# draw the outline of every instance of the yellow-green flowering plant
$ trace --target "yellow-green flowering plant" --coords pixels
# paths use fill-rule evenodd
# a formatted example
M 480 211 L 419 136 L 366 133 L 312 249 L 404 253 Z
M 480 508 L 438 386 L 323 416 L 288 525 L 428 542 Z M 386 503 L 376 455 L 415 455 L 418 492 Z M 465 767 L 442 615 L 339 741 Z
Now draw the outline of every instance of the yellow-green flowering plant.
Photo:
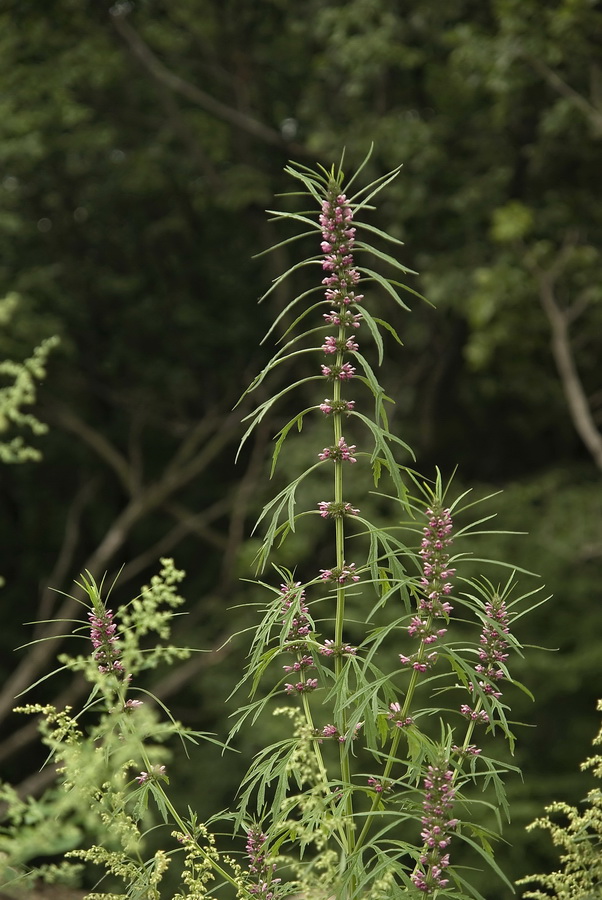
M 560 868 L 548 874 L 532 875 L 519 880 L 518 885 L 537 884 L 542 889 L 525 891 L 522 895 L 527 900 L 546 900 L 551 897 L 560 900 L 592 900 L 602 893 L 602 790 L 597 785 L 586 794 L 584 808 L 580 810 L 558 800 L 545 808 L 546 816 L 537 819 L 528 827 L 529 831 L 540 828 L 548 831 L 553 843 L 560 851 Z M 581 771 L 591 770 L 596 779 L 602 779 L 602 755 L 594 754 L 581 765 Z M 602 726 L 593 741 L 594 747 L 602 745 Z M 598 701 L 598 708 L 602 713 L 602 701 Z

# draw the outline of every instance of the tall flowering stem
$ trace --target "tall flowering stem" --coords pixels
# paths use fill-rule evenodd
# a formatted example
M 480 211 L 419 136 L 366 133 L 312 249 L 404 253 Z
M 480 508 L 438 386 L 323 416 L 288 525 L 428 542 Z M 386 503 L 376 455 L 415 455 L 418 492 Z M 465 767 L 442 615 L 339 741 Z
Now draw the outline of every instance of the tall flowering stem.
M 414 641 L 418 641 L 418 649 L 409 655 L 399 653 L 399 660 L 411 673 L 403 704 L 396 702 L 390 703 L 387 718 L 394 728 L 390 747 L 380 782 L 385 784 L 390 777 L 398 755 L 399 746 L 405 729 L 415 724 L 410 714 L 421 675 L 436 665 L 438 653 L 433 647 L 447 632 L 447 627 L 439 627 L 448 623 L 453 608 L 448 598 L 452 590 L 452 579 L 457 570 L 450 565 L 450 547 L 452 543 L 453 520 L 451 510 L 444 506 L 438 494 L 434 494 L 425 511 L 427 522 L 423 527 L 419 555 L 421 571 L 417 587 L 417 614 L 413 615 L 407 630 L 408 636 Z M 362 845 L 370 829 L 379 799 L 376 795 L 373 799 L 370 815 L 366 818 L 357 845 Z
M 255 727 L 261 714 L 275 702 L 293 724 L 290 734 L 257 752 L 239 788 L 237 809 L 222 815 L 246 841 L 246 860 L 220 856 L 212 836 L 191 811 L 185 820 L 169 799 L 166 761 L 148 742 L 153 714 L 140 700 L 127 699 L 135 674 L 177 655 L 177 648 L 164 646 L 165 620 L 158 601 L 174 608 L 173 586 L 182 576 L 165 563 L 165 575 L 113 616 L 92 581 L 81 583 L 91 602 L 87 625 L 92 646 L 87 658 L 71 662 L 96 684 L 86 709 L 104 706 L 91 745 L 102 744 L 103 780 L 106 763 L 125 757 L 119 773 L 119 799 L 105 808 L 124 812 L 117 832 L 128 840 L 134 817 L 144 818 L 151 799 L 185 851 L 183 882 L 194 896 L 207 896 L 206 884 L 217 876 L 243 900 L 276 900 L 291 895 L 352 900 L 409 894 L 468 897 L 458 865 L 450 860 L 449 846 L 455 832 L 472 845 L 470 817 L 455 818 L 470 802 L 467 786 L 493 785 L 499 808 L 506 809 L 501 773 L 510 769 L 471 742 L 478 725 L 489 739 L 499 730 L 512 743 L 500 688 L 515 639 L 510 633 L 509 585 L 496 590 L 483 575 L 470 579 L 455 569 L 470 552 L 451 555 L 452 544 L 468 535 L 471 525 L 457 529 L 462 497 L 451 503 L 440 474 L 426 483 L 411 464 L 411 449 L 389 427 L 384 392 L 374 373 L 375 360 L 359 346 L 371 343 L 378 363 L 383 359 L 385 334 L 399 340 L 393 327 L 374 315 L 362 292 L 376 286 L 403 309 L 399 282 L 367 267 L 382 262 L 403 274 L 409 270 L 382 249 L 388 235 L 360 219 L 376 193 L 398 173 L 394 171 L 357 191 L 338 168 L 314 170 L 288 167 L 315 204 L 310 212 L 281 213 L 310 230 L 312 256 L 286 274 L 307 266 L 321 271 L 313 286 L 289 302 L 272 327 L 293 320 L 282 336 L 282 345 L 252 384 L 251 392 L 277 367 L 309 353 L 315 361 L 314 373 L 280 389 L 253 410 L 243 441 L 284 396 L 313 382 L 319 386 L 319 397 L 282 427 L 274 445 L 272 475 L 289 434 L 301 429 L 306 416 L 331 429 L 326 447 L 315 445 L 306 470 L 296 476 L 267 503 L 258 519 L 265 534 L 258 557 L 258 574 L 290 533 L 310 530 L 312 557 L 281 566 L 254 587 L 269 595 L 262 621 L 253 629 L 248 664 L 239 685 L 249 686 L 249 701 L 241 705 L 230 739 L 245 725 Z M 379 498 L 394 501 L 394 511 L 383 528 L 369 521 L 370 500 L 361 514 L 348 483 L 369 466 Z M 135 880 L 126 893 L 148 896 L 142 881 L 148 870 L 125 844 L 118 868 Z M 326 475 L 329 496 L 319 501 L 300 483 Z M 95 846 L 83 859 L 103 860 L 115 874 L 114 856 Z M 154 650 L 138 646 L 152 626 L 160 641 Z M 472 832 L 487 855 L 486 829 L 479 821 Z M 320 297 L 301 312 L 294 307 L 314 292 Z M 457 703 L 457 688 L 469 690 L 471 703 Z M 163 734 L 191 735 L 172 722 Z M 284 858 L 289 884 L 275 869 Z M 314 314 L 314 320 L 304 332 L 300 324 Z M 366 243 L 365 235 L 376 235 L 377 246 Z M 407 465 L 399 463 L 394 451 L 403 452 Z M 129 794 L 124 804 L 122 786 L 127 779 Z M 366 394 L 375 412 L 366 415 Z M 315 312 L 327 305 L 316 327 Z M 300 496 L 313 498 L 302 509 Z M 422 785 L 422 805 L 414 802 Z M 471 621 L 473 640 L 465 637 Z
M 360 280 L 360 275 L 354 264 L 353 251 L 356 230 L 353 226 L 353 212 L 345 194 L 340 192 L 340 182 L 333 178 L 328 183 L 327 198 L 323 200 L 319 222 L 322 233 L 321 248 L 324 254 L 322 267 L 326 274 L 322 282 L 325 287 L 325 299 L 331 310 L 323 315 L 326 323 L 338 325 L 338 336 L 326 336 L 322 349 L 327 354 L 336 353 L 334 366 L 322 366 L 322 372 L 332 383 L 333 396 L 328 414 L 333 415 L 334 447 L 338 449 L 338 455 L 329 454 L 335 463 L 334 480 L 334 503 L 343 505 L 343 461 L 355 461 L 342 434 L 343 410 L 355 405 L 353 400 L 345 402 L 341 395 L 343 383 L 351 380 L 355 374 L 355 369 L 345 358 L 345 354 L 359 350 L 357 342 L 349 336 L 350 331 L 355 332 L 359 326 L 361 316 L 356 310 L 356 304 L 363 300 L 363 295 L 355 292 Z M 335 645 L 342 646 L 345 603 L 345 583 L 340 583 L 337 588 L 337 609 L 335 623 Z M 336 566 L 341 571 L 345 564 L 345 539 L 344 516 L 337 516 L 335 523 Z M 342 664 L 342 656 L 335 656 L 335 674 L 339 677 Z
M 383 329 L 397 338 L 394 328 L 374 316 L 364 296 L 375 283 L 406 310 L 397 289 L 402 285 L 364 266 L 362 252 L 407 273 L 393 257 L 365 242 L 365 232 L 386 241 L 383 231 L 361 222 L 363 209 L 395 172 L 354 193 L 339 169 L 317 171 L 291 166 L 286 170 L 303 185 L 319 211 L 275 214 L 302 222 L 312 240 L 312 256 L 301 265 L 321 268 L 321 284 L 290 301 L 275 322 L 281 324 L 303 298 L 316 292 L 321 299 L 297 315 L 282 337 L 283 345 L 251 385 L 253 391 L 278 366 L 305 353 L 319 354 L 313 374 L 289 385 L 254 409 L 242 443 L 282 396 L 313 381 L 319 383 L 322 401 L 293 416 L 278 432 L 273 458 L 273 473 L 290 434 L 300 430 L 306 416 L 320 414 L 331 421 L 331 439 L 315 450 L 311 464 L 266 504 L 258 520 L 266 534 L 258 558 L 258 572 L 263 572 L 272 552 L 288 534 L 313 522 L 320 527 L 319 552 L 324 569 L 298 560 L 266 614 L 254 641 L 248 677 L 252 699 L 276 656 L 283 651 L 294 654 L 284 665 L 285 677 L 271 688 L 299 708 L 314 756 L 311 766 L 294 740 L 287 765 L 282 763 L 283 743 L 259 755 L 245 778 L 238 821 L 243 823 L 253 791 L 262 801 L 269 784 L 280 805 L 292 810 L 291 840 L 313 845 L 319 865 L 334 866 L 330 853 L 338 855 L 328 892 L 343 900 L 370 895 L 367 885 L 382 861 L 382 842 L 396 807 L 407 822 L 402 791 L 415 792 L 424 773 L 421 849 L 417 834 L 390 850 L 420 893 L 444 892 L 454 876 L 447 848 L 456 824 L 452 809 L 458 778 L 475 781 L 484 775 L 502 797 L 499 763 L 490 763 L 470 739 L 478 721 L 470 716 L 463 739 L 457 738 L 458 709 L 440 706 L 462 682 L 480 694 L 474 716 L 483 719 L 482 697 L 498 700 L 489 689 L 503 669 L 505 625 L 501 611 L 489 631 L 483 629 L 476 671 L 470 647 L 454 645 L 453 607 L 460 603 L 482 620 L 492 618 L 493 607 L 483 616 L 479 603 L 456 592 L 456 563 L 464 555 L 451 556 L 458 501 L 449 503 L 439 472 L 431 483 L 396 461 L 394 448 L 411 458 L 411 449 L 389 429 L 384 392 L 362 347 L 367 340 L 383 358 Z M 362 512 L 348 486 L 366 463 L 371 467 L 375 485 L 386 472 L 405 521 L 398 527 L 379 528 Z M 297 510 L 297 488 L 309 474 L 332 467 L 332 492 L 311 509 Z M 366 635 L 352 647 L 346 621 L 351 603 L 357 629 L 365 608 Z M 359 774 L 355 760 L 361 742 L 379 770 Z M 297 333 L 323 301 L 327 305 L 322 317 L 324 331 L 312 321 L 308 331 Z M 305 798 L 289 794 L 291 775 L 308 785 Z M 266 703 L 261 696 L 242 709 L 240 723 Z M 386 602 L 396 606 L 382 626 L 373 620 Z M 389 676 L 377 656 L 390 648 Z M 375 401 L 372 418 L 365 413 L 365 392 Z M 275 814 L 275 841 L 286 830 Z M 415 547 L 416 517 L 422 513 L 417 551 Z M 435 738 L 433 723 L 443 718 L 443 727 Z M 338 745 L 338 769 L 333 762 L 333 742 Z M 323 540 L 322 526 L 330 526 L 330 539 Z M 405 532 L 412 534 L 410 547 L 404 543 Z M 412 484 L 421 494 L 411 497 Z
M 468 720 L 471 726 L 469 738 L 475 725 L 490 723 L 490 716 L 487 710 L 483 708 L 485 697 L 490 702 L 499 702 L 502 696 L 502 691 L 499 682 L 507 676 L 506 665 L 509 656 L 510 624 L 509 612 L 504 594 L 492 588 L 482 607 L 482 623 L 478 653 L 479 663 L 474 667 L 477 678 L 471 685 L 472 695 L 478 695 L 477 703 L 473 706 L 465 703 L 460 706 L 460 711 Z
M 332 384 L 333 397 L 329 412 L 333 422 L 334 439 L 332 448 L 327 448 L 319 455 L 321 459 L 331 458 L 334 463 L 334 505 L 344 509 L 344 463 L 355 463 L 355 446 L 350 447 L 344 438 L 342 429 L 344 410 L 354 406 L 354 401 L 342 398 L 342 387 L 355 376 L 355 367 L 344 357 L 359 350 L 359 345 L 353 336 L 359 326 L 361 317 L 355 306 L 364 296 L 355 292 L 361 277 L 354 264 L 353 251 L 356 230 L 353 224 L 353 211 L 345 194 L 340 191 L 339 181 L 331 177 L 327 189 L 327 197 L 323 200 L 319 222 L 322 232 L 321 248 L 324 254 L 322 268 L 326 273 L 322 282 L 325 287 L 325 301 L 331 309 L 323 315 L 327 324 L 337 324 L 337 337 L 328 335 L 321 348 L 326 355 L 336 353 L 334 366 L 322 365 L 322 372 Z M 346 580 L 339 577 L 336 582 L 336 605 L 334 639 L 335 648 L 342 648 L 345 614 Z M 346 567 L 345 515 L 334 516 L 335 535 L 336 571 L 342 573 Z M 351 777 L 348 747 L 339 742 L 341 774 L 342 781 L 347 784 Z M 347 802 L 348 825 L 347 832 L 349 851 L 354 847 L 355 828 L 352 819 L 353 811 L 352 796 L 348 793 Z M 335 679 L 340 680 L 345 658 L 342 652 L 334 654 Z M 347 711 L 343 707 L 338 725 L 339 733 L 345 735 L 348 729 Z

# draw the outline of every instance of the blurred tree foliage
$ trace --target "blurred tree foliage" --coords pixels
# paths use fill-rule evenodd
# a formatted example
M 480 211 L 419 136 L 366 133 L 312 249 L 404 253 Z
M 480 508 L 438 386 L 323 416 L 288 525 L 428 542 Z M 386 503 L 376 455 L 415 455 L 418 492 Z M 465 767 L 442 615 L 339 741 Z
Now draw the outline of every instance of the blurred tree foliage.
M 21 300 L 10 326 L 0 330 L 0 358 L 23 359 L 45 336 L 60 335 L 47 382 L 39 389 L 39 416 L 52 424 L 42 464 L 1 472 L 4 622 L 0 640 L 0 713 L 7 718 L 0 759 L 24 792 L 42 790 L 46 776 L 25 765 L 22 750 L 36 738 L 33 727 L 9 718 L 14 695 L 51 666 L 57 647 L 45 643 L 15 657 L 25 621 L 73 615 L 74 605 L 62 595 L 85 566 L 98 577 L 124 567 L 116 590 L 132 592 L 161 553 L 172 553 L 187 571 L 190 613 L 183 631 L 200 646 L 219 645 L 224 634 L 249 622 L 252 610 L 227 611 L 253 593 L 237 584 L 254 546 L 243 541 L 265 493 L 264 451 L 274 430 L 266 427 L 235 470 L 233 460 L 241 415 L 232 405 L 264 359 L 259 342 L 274 312 L 288 300 L 286 283 L 263 308 L 255 300 L 294 258 L 295 245 L 256 259 L 255 255 L 280 238 L 265 214 L 276 192 L 290 189 L 281 172 L 287 158 L 329 164 L 344 148 L 351 167 L 375 144 L 367 179 L 404 162 L 404 168 L 379 207 L 377 222 L 407 243 L 403 262 L 421 272 L 414 284 L 437 308 L 422 303 L 398 323 L 405 349 L 391 343 L 385 383 L 396 400 L 397 428 L 416 449 L 419 468 L 429 474 L 435 463 L 484 494 L 502 486 L 500 528 L 529 532 L 531 537 L 497 536 L 489 548 L 542 575 L 555 597 L 521 637 L 560 651 L 529 658 L 538 705 L 518 709 L 538 729 L 524 732 L 520 759 L 528 774 L 527 788 L 517 786 L 518 818 L 509 838 L 523 844 L 520 828 L 552 794 L 574 803 L 583 790 L 571 776 L 596 725 L 591 711 L 600 692 L 596 636 L 602 628 L 599 593 L 602 534 L 600 490 L 602 390 L 599 373 L 602 327 L 602 218 L 600 156 L 602 145 L 602 9 L 598 0 L 419 0 L 262 0 L 117 0 L 5 0 L 0 9 L 0 296 L 15 291 Z M 216 701 L 234 680 L 226 650 L 211 665 L 203 654 L 173 674 L 159 673 L 155 689 L 196 726 L 220 728 L 225 709 Z M 525 844 L 530 861 L 514 852 L 515 875 L 546 866 L 532 860 L 539 849 Z M 63 699 L 77 695 L 77 684 L 63 684 Z M 316 550 L 300 540 L 299 553 Z

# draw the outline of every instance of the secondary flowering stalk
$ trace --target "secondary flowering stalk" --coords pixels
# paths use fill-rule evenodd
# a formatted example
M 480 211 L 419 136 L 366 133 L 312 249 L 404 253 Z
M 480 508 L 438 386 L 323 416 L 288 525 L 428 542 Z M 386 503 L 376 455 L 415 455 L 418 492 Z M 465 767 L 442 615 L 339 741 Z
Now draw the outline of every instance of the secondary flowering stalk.
M 273 889 L 282 879 L 274 878 L 273 874 L 276 869 L 276 864 L 267 861 L 265 846 L 267 837 L 257 825 L 248 830 L 247 835 L 246 851 L 249 861 L 248 871 L 251 877 L 251 883 L 247 887 L 248 892 L 260 900 L 273 900 L 275 894 Z
M 310 652 L 310 645 L 308 641 L 312 629 L 308 614 L 309 610 L 306 604 L 305 591 L 300 589 L 302 585 L 298 582 L 290 584 L 281 584 L 283 623 L 286 629 L 285 637 L 287 648 L 296 654 L 296 661 L 291 665 L 282 666 L 287 674 L 296 673 L 300 676 L 296 683 L 285 683 L 284 689 L 287 694 L 300 694 L 313 691 L 318 685 L 317 679 L 306 677 L 306 671 L 316 666 Z
M 451 578 L 456 570 L 449 566 L 449 547 L 452 542 L 453 523 L 450 510 L 444 507 L 440 501 L 435 501 L 426 510 L 428 521 L 424 528 L 419 554 L 422 559 L 423 568 L 420 583 L 422 594 L 418 604 L 418 615 L 413 617 L 407 630 L 409 635 L 420 640 L 419 650 L 410 656 L 400 654 L 399 658 L 403 665 L 411 665 L 414 670 L 424 673 L 437 661 L 437 653 L 428 649 L 434 644 L 447 632 L 447 628 L 437 626 L 436 619 L 443 619 L 447 624 L 452 607 L 448 600 L 444 599 L 452 590 Z
M 89 610 L 88 615 L 90 623 L 90 636 L 94 651 L 93 658 L 99 663 L 98 670 L 103 674 L 111 673 L 120 675 L 124 674 L 124 666 L 120 659 L 121 653 L 119 642 L 116 632 L 117 627 L 113 620 L 113 612 L 104 608 Z
M 508 611 L 504 598 L 495 592 L 493 597 L 486 601 L 484 608 L 485 617 L 480 636 L 479 664 L 475 665 L 475 671 L 482 677 L 478 682 L 478 688 L 486 695 L 496 700 L 501 698 L 502 692 L 499 688 L 499 681 L 506 676 L 502 667 L 508 658 L 508 642 L 504 636 L 510 634 Z M 489 723 L 489 714 L 481 708 L 480 699 L 474 709 L 466 703 L 461 706 L 460 711 L 470 720 L 476 723 Z
M 449 854 L 446 850 L 451 841 L 451 835 L 460 820 L 451 817 L 455 792 L 453 785 L 454 776 L 446 761 L 439 761 L 429 766 L 424 781 L 425 794 L 423 801 L 423 816 L 421 820 L 423 827 L 421 834 L 424 843 L 423 850 L 411 879 L 418 889 L 428 895 L 440 888 L 446 887 L 449 880 L 443 876 L 449 862 Z

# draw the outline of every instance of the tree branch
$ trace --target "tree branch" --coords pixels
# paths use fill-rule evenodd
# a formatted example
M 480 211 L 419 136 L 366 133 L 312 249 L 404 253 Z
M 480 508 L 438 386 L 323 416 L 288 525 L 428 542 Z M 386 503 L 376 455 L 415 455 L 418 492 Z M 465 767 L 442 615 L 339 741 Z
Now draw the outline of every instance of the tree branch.
M 218 455 L 229 442 L 239 423 L 238 415 L 231 414 L 221 420 L 220 427 L 193 456 L 178 467 L 168 465 L 158 481 L 141 490 L 137 496 L 132 497 L 108 529 L 103 539 L 83 565 L 81 571 L 87 570 L 95 577 L 106 570 L 110 562 L 126 541 L 135 525 L 145 516 L 164 505 L 170 497 L 199 475 Z M 53 621 L 47 624 L 41 636 L 5 682 L 0 695 L 0 721 L 12 708 L 15 697 L 33 683 L 56 652 L 65 620 L 72 618 L 78 608 L 78 601 L 84 597 L 81 589 L 75 584 L 70 596 L 66 596 Z M 85 428 L 80 430 L 82 438 L 86 440 L 88 433 Z
M 559 253 L 553 267 L 546 271 L 533 264 L 528 266 L 537 280 L 539 291 L 539 300 L 550 325 L 552 337 L 552 351 L 574 427 L 590 453 L 597 467 L 602 471 L 602 435 L 596 426 L 588 400 L 576 364 L 569 335 L 568 318 L 556 301 L 555 290 L 556 282 L 570 253 L 570 240 Z
M 589 120 L 593 128 L 598 134 L 602 134 L 602 110 L 598 108 L 568 84 L 544 62 L 531 54 L 523 51 L 521 55 L 535 71 L 542 75 L 549 85 L 561 95 L 572 102 Z
M 216 117 L 266 143 L 286 149 L 287 152 L 304 153 L 303 148 L 296 144 L 286 142 L 279 131 L 264 124 L 255 118 L 223 103 L 204 91 L 170 71 L 158 58 L 138 33 L 125 18 L 126 14 L 115 8 L 111 19 L 116 30 L 129 47 L 133 55 L 143 67 L 156 81 L 183 96 Z

